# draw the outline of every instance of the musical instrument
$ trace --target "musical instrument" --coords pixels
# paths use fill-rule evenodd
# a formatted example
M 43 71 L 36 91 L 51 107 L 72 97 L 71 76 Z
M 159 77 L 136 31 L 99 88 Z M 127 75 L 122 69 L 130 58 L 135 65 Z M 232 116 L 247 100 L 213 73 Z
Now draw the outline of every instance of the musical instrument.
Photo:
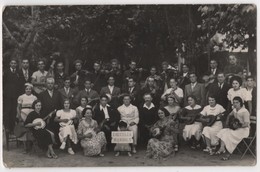
M 72 125 L 73 124 L 73 120 L 69 119 L 68 122 L 60 122 L 59 125 L 63 127 L 68 125 Z
M 230 116 L 228 124 L 228 127 L 233 130 L 235 130 L 242 127 L 242 125 L 239 120 L 240 119 L 235 118 L 232 114 L 232 116 Z
M 222 113 L 220 113 L 216 115 L 210 115 L 204 116 L 200 116 L 200 118 L 197 118 L 196 121 L 200 122 L 204 125 L 202 126 L 212 126 L 215 122 L 221 120 L 217 118 L 221 118 L 219 117 L 223 116 L 224 112 Z
M 36 129 L 36 130 L 45 128 L 46 124 L 44 120 L 40 118 L 36 118 L 35 121 L 34 119 L 32 123 L 35 124 L 39 122 L 42 124 L 39 126 L 38 125 L 33 128 Z

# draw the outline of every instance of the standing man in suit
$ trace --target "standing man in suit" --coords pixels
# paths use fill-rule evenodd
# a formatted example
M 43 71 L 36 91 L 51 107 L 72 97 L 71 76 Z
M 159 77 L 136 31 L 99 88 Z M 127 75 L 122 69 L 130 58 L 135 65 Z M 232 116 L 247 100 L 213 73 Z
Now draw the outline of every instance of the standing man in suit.
M 197 104 L 203 107 L 204 106 L 206 105 L 206 97 L 205 88 L 204 84 L 198 83 L 197 81 L 197 77 L 195 73 L 190 73 L 189 78 L 191 83 L 185 86 L 185 103 L 184 103 L 186 107 L 188 105 L 187 98 L 190 95 L 194 95 L 197 99 Z
M 228 102 L 229 102 L 227 97 L 227 93 L 230 88 L 230 87 L 225 81 L 225 74 L 223 72 L 219 72 L 217 75 L 217 82 L 214 82 L 209 88 L 209 89 L 207 97 L 208 97 L 208 95 L 214 95 L 216 98 L 216 102 L 222 106 L 223 108 L 227 110 Z
M 55 89 L 60 89 L 64 87 L 64 84 L 63 86 L 65 78 L 69 77 L 67 76 L 68 75 L 64 73 L 64 66 L 63 62 L 58 62 L 56 68 L 56 70 L 54 74 L 55 78 Z
M 210 67 L 209 71 L 207 71 L 206 75 L 208 75 L 210 79 L 209 83 L 210 81 L 210 83 L 217 82 L 217 75 L 220 71 L 218 67 L 218 63 L 215 59 L 211 59 L 210 62 Z
M 61 102 L 62 100 L 60 93 L 56 90 L 54 88 L 55 81 L 54 78 L 47 78 L 46 81 L 46 87 L 47 89 L 39 94 L 39 100 L 41 101 L 42 105 L 42 111 L 41 113 L 43 119 L 45 117 L 55 110 L 58 110 L 62 108 L 62 106 L 63 102 Z M 54 112 L 52 116 L 49 120 L 49 122 L 47 125 L 47 129 L 48 129 L 54 133 L 56 142 L 59 143 L 59 137 L 58 135 L 59 131 L 59 127 L 58 123 L 56 123 L 55 124 L 54 119 L 56 115 Z
M 59 89 L 58 91 L 60 92 L 62 100 L 63 103 L 65 99 L 69 99 L 71 103 L 71 104 L 70 108 L 73 109 L 77 108 L 76 107 L 76 105 L 74 105 L 73 100 L 73 99 L 76 95 L 78 91 L 77 90 L 76 88 L 74 89 L 69 86 L 71 86 L 71 82 L 69 77 L 68 77 L 64 79 L 64 83 L 61 85 L 64 85 L 64 87 Z
M 78 106 L 80 105 L 81 98 L 83 97 L 87 97 L 88 99 L 89 104 L 91 101 L 93 105 L 94 103 L 95 105 L 95 100 L 98 100 L 99 96 L 99 95 L 96 90 L 91 89 L 92 84 L 91 80 L 87 79 L 86 79 L 84 83 L 84 87 L 85 87 L 83 90 L 79 91 L 77 95 L 75 96 L 74 101 L 75 105 Z
M 179 87 L 183 90 L 184 90 L 186 85 L 189 84 L 190 84 L 189 73 L 189 66 L 186 64 L 182 64 L 182 72 L 180 74 L 179 79 L 178 77 Z
M 19 95 L 19 76 L 17 70 L 17 60 L 12 58 L 9 64 L 10 66 L 3 74 L 3 121 L 6 133 L 8 134 L 13 132 L 14 126 L 15 126 L 16 116 L 17 99 Z
M 128 85 L 123 91 L 123 93 L 129 94 L 131 97 L 131 103 L 136 106 L 139 106 L 140 100 L 140 89 L 138 85 L 137 87 L 136 81 L 133 77 L 129 77 L 128 81 Z
M 24 91 L 23 86 L 24 88 L 25 83 L 31 83 L 31 80 L 32 72 L 29 68 L 29 59 L 25 58 L 23 58 L 21 62 L 21 69 L 19 70 L 18 71 L 19 76 L 20 80 L 20 93 L 21 95 Z
M 100 92 L 101 89 L 104 85 L 105 87 L 106 82 L 105 84 L 105 73 L 102 69 L 101 71 L 101 63 L 97 61 L 96 61 L 93 66 L 94 71 L 92 72 L 90 77 L 86 77 L 89 78 L 91 77 L 91 80 L 93 84 L 92 83 L 93 87 L 92 88 L 98 92 Z
M 70 76 L 72 84 L 73 89 L 74 88 L 77 87 L 79 91 L 80 90 L 84 89 L 84 79 L 85 81 L 87 71 L 83 70 L 82 69 L 82 62 L 81 60 L 77 60 L 74 62 L 75 68 L 76 71 Z
M 119 102 L 119 96 L 121 93 L 121 92 L 120 88 L 119 88 L 114 85 L 115 81 L 115 80 L 114 76 L 109 76 L 108 79 L 108 84 L 107 86 L 102 88 L 100 92 L 100 95 L 108 95 L 106 96 L 111 97 L 110 100 L 109 104 L 114 108 L 116 108 L 120 105 Z
M 111 132 L 113 131 L 117 131 L 118 124 L 120 119 L 120 116 L 117 110 L 113 109 L 109 104 L 108 106 L 108 97 L 105 95 L 101 95 L 100 98 L 100 103 L 94 110 L 94 115 L 93 119 L 96 120 L 99 126 L 104 133 L 105 133 L 106 139 L 108 143 L 108 148 L 110 147 L 111 141 Z

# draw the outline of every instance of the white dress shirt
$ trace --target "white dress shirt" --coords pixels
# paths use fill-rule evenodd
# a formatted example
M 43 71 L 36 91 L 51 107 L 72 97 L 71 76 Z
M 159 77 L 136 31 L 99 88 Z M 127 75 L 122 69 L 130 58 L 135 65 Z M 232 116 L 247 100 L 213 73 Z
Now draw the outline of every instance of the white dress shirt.
M 108 85 L 108 87 L 110 91 L 111 95 L 113 92 L 114 86 L 112 86 Z
M 105 119 L 109 119 L 109 116 L 107 108 L 108 106 L 107 104 L 104 108 L 101 104 L 100 106 L 100 110 L 104 110 L 103 111 L 105 115 Z

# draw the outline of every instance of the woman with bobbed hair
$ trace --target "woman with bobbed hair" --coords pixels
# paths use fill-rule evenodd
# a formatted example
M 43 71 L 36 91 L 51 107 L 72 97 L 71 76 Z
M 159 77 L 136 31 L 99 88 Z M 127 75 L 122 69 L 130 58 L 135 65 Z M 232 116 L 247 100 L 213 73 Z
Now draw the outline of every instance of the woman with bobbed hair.
M 30 128 L 32 132 L 34 137 L 37 141 L 38 145 L 41 149 L 46 150 L 47 148 L 46 156 L 49 158 L 53 158 L 55 159 L 59 157 L 54 153 L 53 147 L 53 144 L 55 144 L 54 134 L 50 131 L 45 128 L 45 124 L 44 120 L 49 117 L 51 117 L 51 116 L 53 112 L 46 116 L 45 119 L 41 119 L 40 110 L 41 112 L 42 104 L 40 100 L 35 100 L 32 105 L 33 110 L 34 109 L 27 117 L 24 124 L 25 124 L 25 127 Z
M 218 154 L 224 154 L 227 149 L 228 153 L 226 156 L 222 157 L 222 160 L 228 160 L 235 149 L 242 139 L 247 137 L 249 136 L 250 120 L 250 115 L 248 111 L 243 105 L 243 101 L 241 97 L 234 97 L 233 102 L 234 109 L 233 110 L 228 116 L 227 118 L 226 125 L 230 127 L 229 128 L 225 128 L 219 131 L 217 135 L 217 137 L 221 140 L 221 144 L 219 150 L 215 153 Z

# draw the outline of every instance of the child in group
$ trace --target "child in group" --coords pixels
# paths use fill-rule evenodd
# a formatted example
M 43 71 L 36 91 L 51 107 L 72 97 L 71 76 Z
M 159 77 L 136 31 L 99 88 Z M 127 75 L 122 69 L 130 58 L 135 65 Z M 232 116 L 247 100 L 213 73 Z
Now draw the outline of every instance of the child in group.
M 73 150 L 72 151 L 71 143 L 77 144 L 78 140 L 76 130 L 75 132 L 75 127 L 72 120 L 76 118 L 76 111 L 71 109 L 70 108 L 70 103 L 69 99 L 65 99 L 64 102 L 64 109 L 58 110 L 56 114 L 55 121 L 60 123 L 59 137 L 62 144 L 61 143 L 60 149 L 64 150 L 67 144 L 69 154 L 73 155 L 75 154 Z
M 131 147 L 129 143 L 117 143 L 114 149 L 114 150 L 116 153 L 115 155 L 116 157 L 120 155 L 120 152 L 127 152 L 129 157 L 131 157 L 132 156 L 131 151 Z M 120 121 L 118 127 L 118 131 L 130 131 L 127 128 L 127 123 L 123 121 Z

